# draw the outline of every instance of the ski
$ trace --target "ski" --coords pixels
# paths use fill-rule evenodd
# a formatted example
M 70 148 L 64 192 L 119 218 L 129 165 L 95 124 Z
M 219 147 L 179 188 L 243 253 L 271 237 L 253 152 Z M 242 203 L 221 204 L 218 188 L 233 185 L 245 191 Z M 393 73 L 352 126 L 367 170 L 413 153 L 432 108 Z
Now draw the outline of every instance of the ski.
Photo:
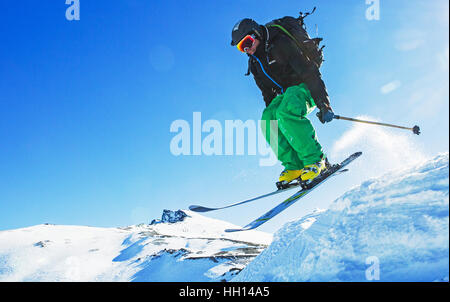
M 196 212 L 207 212 L 220 210 L 237 206 L 251 202 L 258 200 L 278 194 L 291 190 L 300 186 L 299 182 L 294 184 L 290 184 L 287 188 L 281 189 L 279 189 L 276 191 L 266 194 L 253 198 L 239 202 L 225 206 L 221 207 L 213 208 L 206 207 L 198 205 L 193 205 L 189 206 L 189 210 Z
M 250 230 L 258 227 L 274 217 L 286 209 L 297 201 L 305 196 L 311 192 L 330 178 L 338 175 L 348 171 L 345 167 L 353 161 L 362 155 L 362 152 L 357 152 L 352 155 L 339 164 L 333 166 L 326 171 L 321 175 L 315 179 L 309 184 L 293 195 L 282 202 L 274 208 L 269 211 L 260 217 L 256 219 L 244 227 L 240 229 L 226 229 L 225 232 L 237 232 Z

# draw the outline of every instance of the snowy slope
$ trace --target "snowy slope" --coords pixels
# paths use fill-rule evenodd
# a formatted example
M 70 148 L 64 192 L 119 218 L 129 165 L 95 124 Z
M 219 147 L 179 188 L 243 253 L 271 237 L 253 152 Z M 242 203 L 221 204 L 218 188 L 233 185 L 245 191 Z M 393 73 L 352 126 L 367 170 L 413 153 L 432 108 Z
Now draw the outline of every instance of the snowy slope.
M 99 228 L 75 226 L 41 225 L 20 229 L 0 232 L 0 281 L 215 281 L 228 280 L 243 268 L 271 242 L 273 235 L 255 231 L 238 234 L 225 234 L 224 229 L 236 226 L 218 220 L 207 218 L 189 211 L 182 211 L 188 215 L 170 224 L 164 215 L 162 221 L 157 221 L 152 225 L 142 225 L 123 228 Z
M 391 281 L 449 281 L 449 157 L 448 152 L 414 167 L 388 174 L 380 178 L 370 180 L 351 190 L 333 202 L 327 211 L 317 211 L 299 220 L 287 224 L 275 234 L 273 243 L 231 281 L 366 281 L 370 280 Z
M 151 225 L 140 225 L 121 228 L 99 228 L 76 226 L 40 225 L 28 228 L 0 232 L 0 281 L 235 281 L 365 281 L 369 280 L 392 281 L 448 281 L 449 271 L 449 205 L 448 201 L 449 173 L 449 154 L 443 154 L 420 165 L 391 173 L 383 177 L 366 181 L 334 201 L 329 209 L 317 211 L 298 220 L 287 224 L 275 234 L 273 239 L 271 234 L 254 231 L 235 233 L 224 233 L 225 228 L 237 228 L 229 223 L 205 217 L 190 211 L 165 212 L 161 220 L 154 220 Z

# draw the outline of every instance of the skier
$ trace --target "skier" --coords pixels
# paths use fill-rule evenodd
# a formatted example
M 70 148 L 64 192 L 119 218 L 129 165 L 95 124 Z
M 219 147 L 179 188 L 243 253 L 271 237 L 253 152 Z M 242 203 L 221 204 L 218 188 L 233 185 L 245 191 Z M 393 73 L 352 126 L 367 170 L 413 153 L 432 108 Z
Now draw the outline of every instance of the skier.
M 311 123 L 306 116 L 317 107 L 320 111 L 317 115 L 322 123 L 327 123 L 333 120 L 334 114 L 330 104 L 328 94 L 317 65 L 313 64 L 305 58 L 295 41 L 278 28 L 261 25 L 251 19 L 246 18 L 238 22 L 232 30 L 232 46 L 236 46 L 242 52 L 249 56 L 249 71 L 247 75 L 252 74 L 258 87 L 261 91 L 266 105 L 262 115 L 262 121 L 264 136 L 285 168 L 281 174 L 277 184 L 279 188 L 296 180 L 300 180 L 304 182 L 311 181 L 328 168 L 328 162 Z M 270 142 L 270 131 L 278 131 L 278 142 Z M 277 120 L 277 127 L 264 125 L 273 125 L 272 120 Z

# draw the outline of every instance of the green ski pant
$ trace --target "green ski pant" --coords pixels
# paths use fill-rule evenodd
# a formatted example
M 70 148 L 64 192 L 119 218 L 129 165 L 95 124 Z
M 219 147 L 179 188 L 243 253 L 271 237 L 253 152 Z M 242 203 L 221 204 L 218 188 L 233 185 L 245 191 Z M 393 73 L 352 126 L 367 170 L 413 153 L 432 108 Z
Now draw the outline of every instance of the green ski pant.
M 286 89 L 285 93 L 274 98 L 270 104 L 263 112 L 261 126 L 264 136 L 279 160 L 281 161 L 286 170 L 300 170 L 306 166 L 320 161 L 324 154 L 321 146 L 318 141 L 315 131 L 310 121 L 306 116 L 314 110 L 316 106 L 314 101 L 305 83 L 297 86 L 293 86 Z

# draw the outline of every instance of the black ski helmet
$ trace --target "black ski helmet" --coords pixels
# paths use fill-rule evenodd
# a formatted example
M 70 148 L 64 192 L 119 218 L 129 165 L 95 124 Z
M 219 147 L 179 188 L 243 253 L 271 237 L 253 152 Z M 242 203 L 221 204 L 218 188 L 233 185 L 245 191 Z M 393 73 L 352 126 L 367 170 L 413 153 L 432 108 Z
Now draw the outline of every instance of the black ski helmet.
M 233 27 L 232 34 L 232 39 L 231 44 L 232 46 L 236 46 L 246 35 L 254 33 L 257 37 L 261 39 L 260 29 L 260 25 L 252 19 L 246 18 L 241 20 Z

